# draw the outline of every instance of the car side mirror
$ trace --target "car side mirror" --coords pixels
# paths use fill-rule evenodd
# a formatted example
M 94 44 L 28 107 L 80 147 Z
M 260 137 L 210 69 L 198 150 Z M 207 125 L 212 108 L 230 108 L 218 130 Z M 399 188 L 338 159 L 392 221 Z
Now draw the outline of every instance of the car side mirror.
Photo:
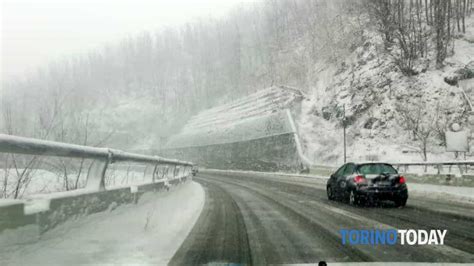
M 335 176 L 335 174 L 331 174 L 330 178 L 334 178 Z

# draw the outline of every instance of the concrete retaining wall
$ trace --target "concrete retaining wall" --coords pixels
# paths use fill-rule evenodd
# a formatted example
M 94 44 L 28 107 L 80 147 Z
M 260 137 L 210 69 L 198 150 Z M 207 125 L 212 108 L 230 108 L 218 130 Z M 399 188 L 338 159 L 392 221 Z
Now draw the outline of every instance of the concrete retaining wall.
M 243 170 L 266 171 L 285 171 L 296 172 L 302 169 L 303 165 L 300 159 L 295 141 L 295 133 L 288 133 L 279 135 L 252 140 L 221 144 L 172 149 L 160 151 L 161 154 L 182 160 L 188 160 L 192 161 L 199 166 L 216 169 L 230 169 Z

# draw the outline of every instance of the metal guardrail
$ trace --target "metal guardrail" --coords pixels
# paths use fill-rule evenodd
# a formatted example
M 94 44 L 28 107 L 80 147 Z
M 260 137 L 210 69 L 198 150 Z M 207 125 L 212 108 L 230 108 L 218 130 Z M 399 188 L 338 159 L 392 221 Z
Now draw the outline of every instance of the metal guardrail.
M 431 166 L 440 165 L 453 166 L 462 165 L 474 165 L 474 161 L 444 161 L 442 162 L 407 162 L 399 163 L 401 162 L 393 163 L 391 164 L 395 165 L 399 165 L 416 166 L 427 166 L 425 165 Z
M 443 168 L 448 165 L 450 172 L 452 166 L 457 166 L 459 169 L 460 174 L 464 174 L 464 173 L 468 172 L 468 166 L 474 166 L 474 161 L 468 160 L 464 160 L 466 161 L 452 161 L 430 162 L 403 162 L 391 163 L 398 169 L 399 169 L 403 168 L 405 172 L 408 171 L 409 167 L 412 166 L 420 166 L 429 167 L 433 167 L 437 169 L 437 173 L 440 174 L 443 172 Z
M 169 166 L 172 166 L 172 174 L 185 176 L 190 174 L 193 166 L 191 162 L 182 161 L 154 156 L 150 156 L 126 152 L 119 150 L 107 148 L 101 148 L 71 144 L 14 136 L 10 135 L 0 134 L 0 153 L 10 153 L 43 156 L 48 156 L 77 158 L 94 159 L 93 164 L 87 176 L 86 189 L 105 191 L 105 175 L 108 165 L 117 162 L 124 162 L 126 161 L 154 165 L 153 182 L 157 173 L 158 166 L 165 164 L 169 172 Z

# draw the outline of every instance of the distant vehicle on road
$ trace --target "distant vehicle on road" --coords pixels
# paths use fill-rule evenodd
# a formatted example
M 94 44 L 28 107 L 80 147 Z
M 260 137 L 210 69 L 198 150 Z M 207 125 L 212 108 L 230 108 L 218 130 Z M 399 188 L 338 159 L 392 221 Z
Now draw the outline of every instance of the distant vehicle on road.
M 329 200 L 342 200 L 348 202 L 352 205 L 363 205 L 369 201 L 373 202 L 381 200 L 389 200 L 394 202 L 396 207 L 405 206 L 408 198 L 408 191 L 405 178 L 399 174 L 395 168 L 391 165 L 386 163 L 347 163 L 340 167 L 329 179 L 327 183 L 327 195 Z
M 193 166 L 192 171 L 192 176 L 196 176 L 199 171 L 197 166 Z

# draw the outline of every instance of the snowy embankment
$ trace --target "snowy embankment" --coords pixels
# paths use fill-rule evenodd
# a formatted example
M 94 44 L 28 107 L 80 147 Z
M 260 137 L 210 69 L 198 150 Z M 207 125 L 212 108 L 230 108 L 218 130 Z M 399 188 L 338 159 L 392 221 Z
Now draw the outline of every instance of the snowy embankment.
M 39 240 L 29 244 L 16 246 L 0 247 L 0 265 L 38 265 L 121 264 L 162 265 L 168 262 L 185 239 L 197 220 L 204 205 L 204 191 L 200 185 L 194 182 L 188 182 L 179 186 L 173 187 L 170 191 L 156 194 L 152 193 L 145 194 L 136 205 L 123 205 L 118 207 L 113 211 L 94 214 L 77 220 L 71 220 L 42 235 Z M 0 234 L 0 244 L 4 236 Z
M 444 67 L 438 69 L 432 59 L 428 60 L 418 74 L 411 76 L 403 74 L 393 57 L 385 48 L 379 35 L 369 30 L 362 36 L 365 41 L 363 46 L 358 47 L 338 65 L 322 63 L 315 75 L 316 79 L 309 91 L 310 98 L 302 103 L 302 115 L 297 122 L 307 156 L 318 164 L 334 165 L 343 162 L 343 145 L 342 108 L 344 103 L 347 125 L 346 135 L 347 149 L 347 156 L 350 161 L 385 160 L 386 161 L 423 161 L 422 151 L 423 143 L 412 132 L 417 130 L 405 123 L 407 116 L 416 120 L 432 131 L 427 146 L 427 161 L 455 160 L 454 152 L 446 152 L 442 134 L 451 123 L 456 122 L 465 126 L 469 109 L 461 87 L 446 82 L 474 61 L 474 16 L 466 18 L 467 32 L 455 37 L 452 51 L 446 60 Z M 474 91 L 467 94 L 474 100 Z
M 462 201 L 474 203 L 474 188 L 472 187 L 451 186 L 441 185 L 424 184 L 414 183 L 410 183 L 409 188 L 410 192 L 415 194 L 421 196 L 432 198 L 449 199 L 456 201 Z

